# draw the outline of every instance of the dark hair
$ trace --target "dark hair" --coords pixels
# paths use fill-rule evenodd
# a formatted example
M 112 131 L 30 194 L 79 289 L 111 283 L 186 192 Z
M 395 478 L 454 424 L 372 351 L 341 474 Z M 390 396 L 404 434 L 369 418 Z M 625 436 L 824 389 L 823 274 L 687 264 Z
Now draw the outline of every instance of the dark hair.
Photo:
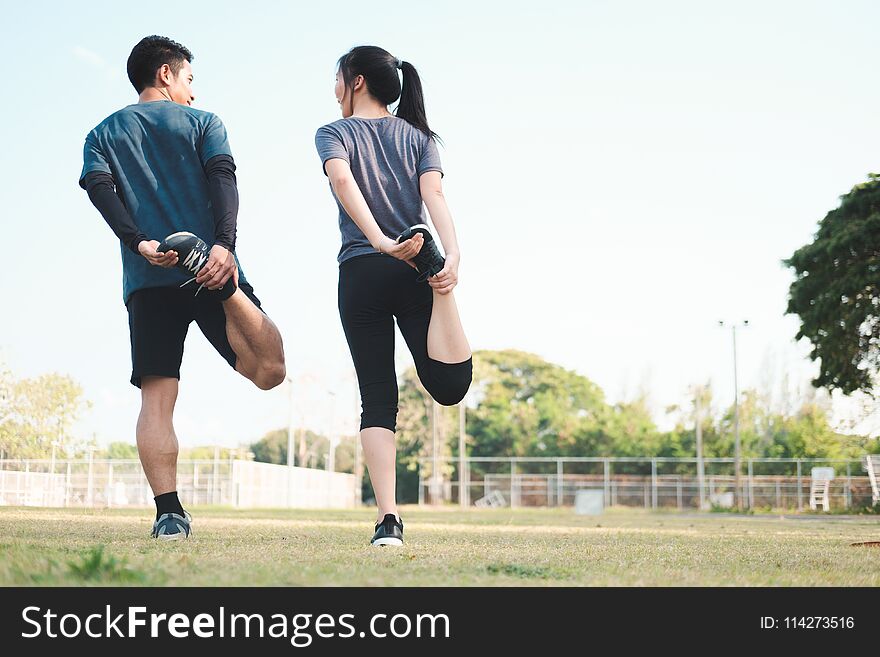
M 146 88 L 154 83 L 157 70 L 166 63 L 174 75 L 178 74 L 185 61 L 192 62 L 193 54 L 184 46 L 166 37 L 154 35 L 144 38 L 134 46 L 127 61 L 127 72 L 130 81 L 139 94 Z
M 345 86 L 351 90 L 354 78 L 363 75 L 369 93 L 378 101 L 387 106 L 400 99 L 395 115 L 405 120 L 430 137 L 440 139 L 429 127 L 426 116 L 421 82 L 415 67 L 408 62 L 398 59 L 382 48 L 374 46 L 358 46 L 353 48 L 338 60 L 337 65 L 343 76 Z M 402 85 L 397 73 L 398 68 L 402 73 Z

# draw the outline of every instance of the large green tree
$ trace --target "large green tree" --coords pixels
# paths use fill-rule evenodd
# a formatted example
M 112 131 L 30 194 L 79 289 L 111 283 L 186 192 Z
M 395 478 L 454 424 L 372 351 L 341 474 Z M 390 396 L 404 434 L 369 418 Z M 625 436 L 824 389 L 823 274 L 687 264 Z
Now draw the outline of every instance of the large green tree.
M 254 454 L 254 461 L 287 465 L 288 429 L 277 429 L 267 433 L 262 439 L 250 445 L 250 449 Z M 321 469 L 326 468 L 330 442 L 327 437 L 316 433 L 310 430 L 305 430 L 305 459 L 303 463 L 297 462 L 297 466 L 309 467 Z M 350 437 L 345 437 L 339 441 L 336 449 L 334 470 L 338 472 L 352 472 L 354 467 L 354 440 Z M 298 447 L 300 436 L 300 430 L 296 429 L 294 435 L 294 445 Z M 299 460 L 299 455 L 295 453 L 295 461 Z
M 872 395 L 880 364 L 880 220 L 880 174 L 869 174 L 869 180 L 858 185 L 841 198 L 839 207 L 829 212 L 821 222 L 813 242 L 802 247 L 783 263 L 794 270 L 797 279 L 790 286 L 787 314 L 797 314 L 802 322 L 795 339 L 806 337 L 812 342 L 811 359 L 820 362 L 820 373 L 813 381 L 815 387 L 837 388 L 848 394 L 859 390 Z
M 15 379 L 8 372 L 0 376 L 0 451 L 7 458 L 47 458 L 51 452 L 53 442 L 61 443 L 69 454 L 84 444 L 72 432 L 72 427 L 89 404 L 85 399 L 81 386 L 69 376 L 52 373 L 33 378 Z
M 529 353 L 512 350 L 482 351 L 476 353 L 473 392 L 477 407 L 468 413 L 467 434 L 473 437 L 472 456 L 501 456 L 591 455 L 606 441 L 609 428 L 613 423 L 614 412 L 605 401 L 603 391 L 587 378 Z

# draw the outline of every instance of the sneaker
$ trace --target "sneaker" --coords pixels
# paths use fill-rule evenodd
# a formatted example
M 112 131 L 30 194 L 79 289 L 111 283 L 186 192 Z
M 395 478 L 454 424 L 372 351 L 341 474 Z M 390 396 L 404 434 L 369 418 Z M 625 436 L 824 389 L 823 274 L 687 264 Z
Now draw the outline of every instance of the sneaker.
M 168 235 L 156 249 L 161 253 L 171 250 L 178 252 L 178 261 L 176 266 L 189 274 L 192 277 L 180 286 L 182 288 L 195 280 L 199 272 L 209 259 L 210 253 L 210 247 L 199 237 L 189 232 L 183 231 Z M 221 299 L 225 300 L 235 292 L 235 285 L 232 276 L 223 287 L 217 291 Z M 200 285 L 196 292 L 197 296 L 204 286 L 204 285 Z
M 157 248 L 158 252 L 162 253 L 172 250 L 178 252 L 178 261 L 176 266 L 190 274 L 195 278 L 208 259 L 210 250 L 207 244 L 197 236 L 189 232 L 183 231 L 168 235 Z
M 386 514 L 382 522 L 376 524 L 375 533 L 371 541 L 371 545 L 376 546 L 403 546 L 403 524 L 399 522 L 394 514 Z
M 417 280 L 422 281 L 440 272 L 446 263 L 438 248 L 428 227 L 424 224 L 417 224 L 407 229 L 397 238 L 397 242 L 400 243 L 415 236 L 416 234 L 421 233 L 424 237 L 424 243 L 418 254 L 412 260 L 416 266 L 419 276 Z
M 167 513 L 160 516 L 154 523 L 152 528 L 151 537 L 162 540 L 181 540 L 189 538 L 191 531 L 192 518 L 190 514 L 185 511 L 184 516 L 174 513 Z

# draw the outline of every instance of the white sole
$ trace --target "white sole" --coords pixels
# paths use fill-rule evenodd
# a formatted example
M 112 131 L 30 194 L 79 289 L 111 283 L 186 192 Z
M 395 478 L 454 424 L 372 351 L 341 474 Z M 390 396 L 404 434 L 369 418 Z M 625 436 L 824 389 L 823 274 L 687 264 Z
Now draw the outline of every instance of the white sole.
M 186 540 L 188 537 L 182 532 L 177 534 L 167 535 L 163 534 L 156 537 L 157 540 L 166 541 L 175 541 Z
M 177 236 L 185 235 L 190 236 L 196 236 L 190 232 L 186 231 L 180 231 L 167 236 L 165 239 L 168 240 Z
M 409 227 L 409 229 L 422 228 L 424 229 L 430 233 L 430 228 L 427 224 L 420 223 Z M 396 242 L 399 243 L 401 242 Z
M 379 539 L 373 542 L 371 546 L 392 546 L 399 547 L 403 545 L 402 540 L 396 538 L 391 537 Z

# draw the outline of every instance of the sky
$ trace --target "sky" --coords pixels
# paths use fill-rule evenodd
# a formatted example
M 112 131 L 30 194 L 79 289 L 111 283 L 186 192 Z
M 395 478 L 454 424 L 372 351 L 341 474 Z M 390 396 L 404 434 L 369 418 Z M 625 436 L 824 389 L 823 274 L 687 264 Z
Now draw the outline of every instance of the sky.
M 79 381 L 92 404 L 76 430 L 100 443 L 133 440 L 140 393 L 131 386 L 127 315 L 122 303 L 119 243 L 77 185 L 85 134 L 113 111 L 137 100 L 125 74 L 125 59 L 138 39 L 153 33 L 169 36 L 192 49 L 196 106 L 217 113 L 226 124 L 238 169 L 240 198 L 237 253 L 257 294 L 283 334 L 291 383 L 265 393 L 231 371 L 193 326 L 187 340 L 175 423 L 181 445 L 250 443 L 292 418 L 322 432 L 353 433 L 358 418 L 356 384 L 336 305 L 338 233 L 336 209 L 312 142 L 317 128 L 340 117 L 333 90 L 336 59 L 354 45 L 377 44 L 416 66 L 422 76 L 429 124 L 443 139 L 444 186 L 459 236 L 462 258 L 456 298 L 472 348 L 530 351 L 596 382 L 612 403 L 647 393 L 658 426 L 669 428 L 666 406 L 687 403 L 690 385 L 711 381 L 719 404 L 734 400 L 732 335 L 717 322 L 750 322 L 737 332 L 739 386 L 804 392 L 816 370 L 806 341 L 794 342 L 799 320 L 785 312 L 792 275 L 780 262 L 812 239 L 821 218 L 867 173 L 880 170 L 880 86 L 876 82 L 880 5 L 869 2 L 462 2 L 390 4 L 195 1 L 186 3 L 18 3 L 5 9 L 0 52 L 6 64 L 0 113 L 3 255 L 0 361 L 20 377 L 60 371 Z M 838 399 L 835 418 L 847 417 L 862 406 Z M 398 339 L 398 368 L 413 362 Z

